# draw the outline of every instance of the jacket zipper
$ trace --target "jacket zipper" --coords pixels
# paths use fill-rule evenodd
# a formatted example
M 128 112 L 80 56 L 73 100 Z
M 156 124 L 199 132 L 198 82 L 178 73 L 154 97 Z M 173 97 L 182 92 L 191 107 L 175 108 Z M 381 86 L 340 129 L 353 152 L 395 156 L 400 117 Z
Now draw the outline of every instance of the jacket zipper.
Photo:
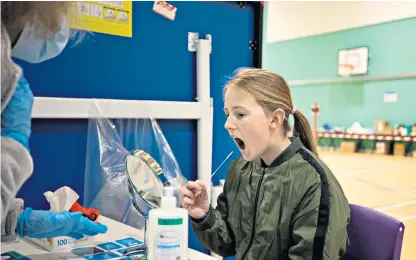
M 283 211 L 282 206 L 284 205 L 286 196 L 286 183 L 284 180 L 282 183 L 283 188 L 283 192 L 281 202 L 279 216 L 279 222 L 277 223 L 281 223 L 282 219 Z M 283 257 L 283 253 L 282 248 L 283 248 L 282 244 L 281 235 L 280 224 L 278 230 L 278 235 L 279 251 L 280 259 L 284 259 Z
M 256 216 L 257 212 L 257 208 L 258 198 L 261 186 L 265 172 L 264 168 L 260 177 L 260 178 L 257 189 L 256 194 L 254 206 L 253 222 L 253 226 L 250 240 L 245 252 L 244 253 L 241 259 L 244 260 L 250 249 L 254 240 L 255 230 Z
M 282 252 L 282 248 L 281 237 L 280 228 L 278 228 L 277 241 L 278 252 L 276 253 L 278 253 L 280 258 L 278 259 L 284 259 L 283 256 Z

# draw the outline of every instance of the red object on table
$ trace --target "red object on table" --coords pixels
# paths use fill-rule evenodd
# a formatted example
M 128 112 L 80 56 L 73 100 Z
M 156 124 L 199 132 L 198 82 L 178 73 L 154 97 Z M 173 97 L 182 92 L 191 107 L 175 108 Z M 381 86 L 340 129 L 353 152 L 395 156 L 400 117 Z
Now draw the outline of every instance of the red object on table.
M 69 211 L 72 212 L 82 212 L 83 214 L 83 216 L 87 217 L 92 221 L 96 221 L 99 215 L 100 215 L 100 211 L 96 209 L 92 208 L 86 208 L 81 205 L 77 202 L 75 202 L 72 206 Z

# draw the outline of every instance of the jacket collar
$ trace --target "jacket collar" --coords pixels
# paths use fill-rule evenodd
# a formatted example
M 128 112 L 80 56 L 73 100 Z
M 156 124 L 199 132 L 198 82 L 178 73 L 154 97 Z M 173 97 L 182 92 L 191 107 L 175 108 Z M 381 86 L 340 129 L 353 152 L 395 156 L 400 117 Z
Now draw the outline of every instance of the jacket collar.
M 304 147 L 299 137 L 296 137 L 286 149 L 277 157 L 275 159 L 270 165 L 268 165 L 261 159 L 260 158 L 254 161 L 256 165 L 265 168 L 276 167 L 280 165 L 290 159 L 300 148 Z

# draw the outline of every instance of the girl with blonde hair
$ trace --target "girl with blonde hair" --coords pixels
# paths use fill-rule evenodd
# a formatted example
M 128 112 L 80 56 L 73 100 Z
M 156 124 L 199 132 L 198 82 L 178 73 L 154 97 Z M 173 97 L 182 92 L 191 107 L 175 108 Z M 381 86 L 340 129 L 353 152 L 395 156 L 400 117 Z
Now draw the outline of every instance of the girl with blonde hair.
M 240 69 L 224 88 L 224 111 L 227 117 L 225 127 L 237 145 L 242 156 L 230 164 L 223 192 L 218 198 L 216 209 L 210 206 L 205 184 L 201 181 L 189 182 L 188 186 L 181 189 L 182 204 L 191 217 L 193 228 L 204 247 L 224 257 L 235 256 L 239 259 L 332 259 L 339 259 L 345 254 L 347 242 L 347 226 L 350 214 L 349 205 L 342 188 L 331 171 L 318 156 L 310 125 L 304 114 L 294 106 L 288 85 L 279 74 L 260 69 Z M 292 130 L 289 123 L 289 116 L 294 118 L 293 138 L 290 134 Z

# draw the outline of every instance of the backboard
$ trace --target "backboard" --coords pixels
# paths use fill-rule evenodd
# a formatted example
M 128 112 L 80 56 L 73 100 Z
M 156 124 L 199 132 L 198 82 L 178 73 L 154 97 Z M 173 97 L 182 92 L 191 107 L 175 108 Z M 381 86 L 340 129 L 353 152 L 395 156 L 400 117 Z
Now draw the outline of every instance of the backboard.
M 338 75 L 342 76 L 359 75 L 367 74 L 368 70 L 368 55 L 369 51 L 368 47 L 358 47 L 360 48 L 343 49 L 338 51 Z

